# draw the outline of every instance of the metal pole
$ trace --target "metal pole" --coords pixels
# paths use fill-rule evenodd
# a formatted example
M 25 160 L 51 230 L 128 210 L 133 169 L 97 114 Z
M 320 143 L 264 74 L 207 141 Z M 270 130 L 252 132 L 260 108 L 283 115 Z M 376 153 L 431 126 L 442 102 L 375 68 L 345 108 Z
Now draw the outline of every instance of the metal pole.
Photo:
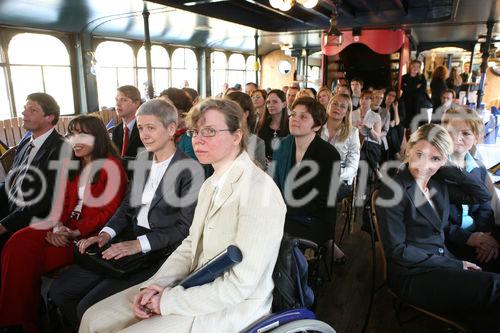
M 258 88 L 259 84 L 259 79 L 258 75 L 259 69 L 258 58 L 259 60 L 258 49 L 258 40 L 259 36 L 257 30 L 256 31 L 254 36 L 255 44 L 255 61 L 254 65 L 255 73 L 255 83 L 257 86 Z
M 145 37 L 144 44 L 146 56 L 146 61 L 147 83 L 147 90 L 148 98 L 151 99 L 154 97 L 154 90 L 152 82 L 152 76 L 151 53 L 151 44 L 149 26 L 149 16 L 150 14 L 147 8 L 147 4 L 148 3 L 144 2 L 143 13 L 142 12 L 144 23 L 144 31 Z
M 494 22 L 489 20 L 487 23 L 487 34 L 482 56 L 481 71 L 481 78 L 479 88 L 477 94 L 477 99 L 476 108 L 479 108 L 480 104 L 481 104 L 484 93 L 485 78 L 486 78 L 487 63 L 489 56 L 489 51 L 492 37 L 492 33 Z
M 309 49 L 306 49 L 304 68 L 304 88 L 307 88 L 308 86 L 308 65 L 309 65 L 308 61 L 309 53 Z
M 448 70 L 451 70 L 452 64 L 452 59 L 453 55 L 452 54 L 448 54 L 447 59 L 447 66 Z

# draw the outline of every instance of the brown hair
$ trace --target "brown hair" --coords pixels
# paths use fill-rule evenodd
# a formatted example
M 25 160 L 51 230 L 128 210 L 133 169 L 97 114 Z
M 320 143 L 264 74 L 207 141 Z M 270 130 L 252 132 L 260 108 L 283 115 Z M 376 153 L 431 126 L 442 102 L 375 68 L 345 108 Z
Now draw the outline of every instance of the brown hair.
M 252 132 L 251 129 L 255 128 L 255 112 L 253 104 L 250 96 L 245 93 L 241 92 L 237 91 L 239 92 L 232 92 L 223 97 L 229 99 L 238 103 L 245 113 L 246 112 L 248 111 L 247 124 L 250 132 Z
M 259 93 L 260 93 L 264 100 L 266 100 L 267 96 L 267 92 L 265 90 L 261 89 L 257 89 L 253 91 L 252 92 L 250 95 L 252 98 L 254 94 Z
M 52 120 L 52 125 L 56 125 L 59 119 L 60 113 L 60 107 L 52 96 L 48 94 L 40 92 L 35 93 L 27 95 L 27 100 L 30 100 L 39 104 L 42 109 L 45 116 L 53 115 L 54 117 L 53 122 Z
M 193 104 L 193 102 L 189 94 L 185 91 L 181 89 L 171 87 L 165 90 L 160 93 L 160 97 L 163 96 L 167 96 L 177 109 L 179 114 L 184 112 L 188 112 L 191 108 Z
M 444 81 L 446 78 L 448 74 L 448 71 L 446 67 L 444 66 L 438 66 L 434 71 L 432 75 L 432 80 L 440 80 Z
M 324 86 L 320 88 L 316 96 L 316 98 L 319 102 L 319 96 L 321 92 L 325 91 L 329 96 L 329 100 L 331 100 L 333 96 L 333 94 L 330 88 L 326 86 Z
M 458 86 L 462 84 L 462 80 L 459 74 L 456 66 L 453 66 L 449 74 L 449 80 L 452 86 Z
M 125 86 L 118 87 L 117 90 L 118 91 L 125 95 L 126 97 L 130 98 L 133 102 L 137 102 L 137 101 L 141 102 L 141 97 L 140 92 L 135 86 L 129 85 L 123 85 Z
M 186 121 L 188 128 L 195 128 L 198 122 L 208 110 L 216 110 L 220 112 L 224 115 L 226 125 L 231 134 L 241 129 L 242 137 L 240 144 L 241 151 L 246 150 L 247 146 L 249 133 L 245 115 L 243 109 L 234 101 L 229 99 L 207 98 L 191 108 L 187 116 Z
M 317 101 L 311 97 L 301 97 L 296 99 L 292 105 L 292 110 L 298 105 L 302 105 L 306 107 L 307 111 L 311 114 L 314 122 L 314 127 L 318 126 L 322 126 L 326 122 L 327 118 L 326 111 L 324 107 Z
M 281 117 L 279 133 L 281 136 L 288 133 L 288 117 L 286 101 L 286 95 L 282 90 L 278 89 L 273 89 L 268 93 L 266 98 L 269 98 L 270 95 L 273 94 L 277 95 L 281 102 L 285 104 L 285 105 L 281 112 Z M 271 119 L 266 103 L 265 109 L 264 116 L 259 119 L 259 121 L 256 132 L 259 133 L 264 126 L 266 124 L 270 123 Z

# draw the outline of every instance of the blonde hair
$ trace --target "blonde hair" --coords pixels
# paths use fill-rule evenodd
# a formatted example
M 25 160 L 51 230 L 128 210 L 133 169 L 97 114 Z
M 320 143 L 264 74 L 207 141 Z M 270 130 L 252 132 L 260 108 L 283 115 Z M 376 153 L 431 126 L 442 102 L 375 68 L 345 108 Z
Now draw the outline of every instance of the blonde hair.
M 339 99 L 344 99 L 348 104 L 348 108 L 346 114 L 342 120 L 340 126 L 339 141 L 344 141 L 348 138 L 353 127 L 352 124 L 352 101 L 349 95 L 343 94 L 336 94 L 330 100 L 327 107 L 327 111 L 329 111 L 333 104 L 333 102 Z M 329 114 L 329 112 L 326 113 Z
M 299 91 L 296 96 L 295 99 L 296 100 L 303 97 L 308 97 L 315 98 L 315 97 L 311 90 L 307 89 L 303 89 Z
M 452 123 L 458 121 L 464 121 L 471 129 L 478 142 L 482 141 L 484 133 L 484 125 L 482 119 L 476 111 L 469 108 L 458 106 L 447 110 L 444 114 L 442 118 L 442 124 L 447 127 L 449 126 L 453 126 Z
M 229 99 L 209 98 L 193 106 L 187 115 L 186 122 L 188 128 L 194 128 L 198 122 L 206 112 L 213 109 L 221 112 L 224 116 L 226 125 L 231 134 L 241 129 L 242 137 L 240 144 L 241 151 L 246 150 L 248 141 L 249 133 L 248 127 L 246 123 L 246 117 L 243 110 L 239 104 Z
M 407 144 L 406 152 L 413 148 L 419 141 L 424 140 L 428 142 L 438 150 L 446 159 L 452 154 L 453 150 L 453 142 L 451 137 L 447 130 L 443 127 L 436 124 L 430 123 L 419 127 L 415 132 L 411 134 L 410 138 Z M 408 156 L 405 157 L 405 162 L 408 162 Z
M 319 96 L 322 92 L 326 92 L 327 93 L 329 97 L 329 102 L 332 98 L 333 97 L 333 93 L 329 87 L 325 86 L 324 86 L 320 88 L 316 96 L 316 98 L 319 102 Z

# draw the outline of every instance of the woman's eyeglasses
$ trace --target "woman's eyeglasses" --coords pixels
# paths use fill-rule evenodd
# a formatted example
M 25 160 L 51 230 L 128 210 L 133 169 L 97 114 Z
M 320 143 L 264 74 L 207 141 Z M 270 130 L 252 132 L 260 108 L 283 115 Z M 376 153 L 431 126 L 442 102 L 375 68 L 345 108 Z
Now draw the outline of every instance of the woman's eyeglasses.
M 205 128 L 197 129 L 194 128 L 186 130 L 186 134 L 191 137 L 197 137 L 199 133 L 203 137 L 213 137 L 219 132 L 227 131 L 231 132 L 233 130 L 228 129 L 224 129 L 218 130 L 211 127 L 203 127 Z

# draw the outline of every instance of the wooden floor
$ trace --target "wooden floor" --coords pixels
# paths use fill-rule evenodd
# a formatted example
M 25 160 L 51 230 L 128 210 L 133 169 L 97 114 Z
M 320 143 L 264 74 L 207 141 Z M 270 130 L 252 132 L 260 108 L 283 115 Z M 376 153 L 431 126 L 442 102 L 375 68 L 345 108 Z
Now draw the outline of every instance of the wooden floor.
M 348 259 L 346 265 L 335 265 L 334 270 L 334 276 L 333 281 L 324 283 L 317 292 L 317 305 L 316 312 L 319 319 L 328 323 L 339 333 L 361 333 L 366 316 L 371 293 L 372 279 L 372 262 L 371 239 L 369 234 L 360 230 L 359 220 L 353 227 L 354 231 L 343 240 L 341 246 Z M 370 320 L 366 332 L 383 333 L 402 332 L 397 322 L 393 305 L 393 297 L 388 293 L 386 288 L 382 288 L 375 296 Z M 447 325 L 426 316 L 420 316 L 416 319 L 404 325 L 404 332 L 442 332 L 447 330 Z M 403 318 L 410 318 L 418 314 L 413 310 L 407 309 L 402 312 Z M 339 220 L 337 224 L 337 235 L 339 235 L 344 221 Z M 382 281 L 382 272 L 377 271 L 377 287 Z

